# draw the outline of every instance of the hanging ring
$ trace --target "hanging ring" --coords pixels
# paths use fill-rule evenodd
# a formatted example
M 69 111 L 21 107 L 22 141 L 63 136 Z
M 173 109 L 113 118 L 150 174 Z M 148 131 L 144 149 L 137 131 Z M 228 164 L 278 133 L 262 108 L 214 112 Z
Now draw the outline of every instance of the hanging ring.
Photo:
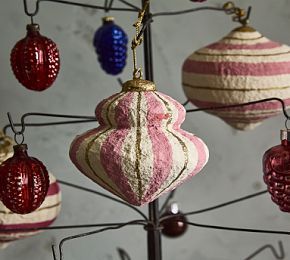
M 16 144 L 20 145 L 24 143 L 24 134 L 22 133 L 15 133 L 14 136 L 14 140 Z M 20 139 L 17 138 L 20 137 Z
M 22 127 L 21 131 L 17 131 L 15 127 L 15 125 L 12 118 L 10 113 L 8 112 L 7 114 L 10 125 L 11 128 L 14 134 L 14 140 L 16 144 L 23 144 L 24 142 L 24 131 L 25 129 L 23 124 Z M 18 139 L 19 135 L 21 137 L 19 141 Z
M 134 69 L 133 76 L 134 79 L 142 79 L 142 75 L 143 77 L 142 73 L 143 75 L 142 70 L 141 68 L 136 68 L 138 69 Z

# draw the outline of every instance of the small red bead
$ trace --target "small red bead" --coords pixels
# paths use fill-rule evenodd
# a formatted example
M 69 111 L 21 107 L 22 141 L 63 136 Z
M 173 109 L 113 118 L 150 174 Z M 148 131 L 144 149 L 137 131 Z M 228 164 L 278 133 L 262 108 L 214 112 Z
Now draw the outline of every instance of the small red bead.
M 0 165 L 0 197 L 3 204 L 14 213 L 23 214 L 27 214 L 36 210 L 43 202 L 49 189 L 49 175 L 45 167 L 42 162 L 35 158 L 27 156 L 27 146 L 24 144 L 14 146 L 14 155 Z
M 264 181 L 268 187 L 268 190 L 271 195 L 272 201 L 277 204 L 282 211 L 286 212 L 290 212 L 290 179 L 290 142 L 284 139 L 281 144 L 273 147 L 264 153 L 263 159 L 263 163 Z
M 48 38 L 41 35 L 39 31 L 39 26 L 36 24 L 27 25 L 27 34 L 25 38 L 17 42 L 13 49 L 12 49 L 10 58 L 11 66 L 15 76 L 22 85 L 31 90 L 38 91 L 42 91 L 48 88 L 52 85 L 56 78 L 58 74 L 60 66 L 59 53 L 56 45 L 53 41 Z
M 175 204 L 174 202 L 161 217 L 161 218 L 165 217 L 170 216 L 172 217 L 161 221 L 160 223 L 162 227 L 162 234 L 168 237 L 175 238 L 180 236 L 184 234 L 188 228 L 186 216 L 182 215 L 182 212 L 178 211 L 176 202 Z

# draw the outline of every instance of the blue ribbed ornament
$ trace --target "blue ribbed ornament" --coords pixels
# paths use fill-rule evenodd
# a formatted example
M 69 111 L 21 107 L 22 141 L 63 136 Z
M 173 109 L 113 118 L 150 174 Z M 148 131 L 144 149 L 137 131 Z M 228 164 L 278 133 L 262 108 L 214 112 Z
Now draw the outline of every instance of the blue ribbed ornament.
M 127 35 L 123 30 L 123 29 L 114 23 L 114 17 L 103 17 L 103 24 L 96 32 L 94 38 L 93 44 L 95 48 L 100 63 L 103 70 L 107 73 L 112 75 L 116 75 L 122 72 L 126 64 L 128 39 Z

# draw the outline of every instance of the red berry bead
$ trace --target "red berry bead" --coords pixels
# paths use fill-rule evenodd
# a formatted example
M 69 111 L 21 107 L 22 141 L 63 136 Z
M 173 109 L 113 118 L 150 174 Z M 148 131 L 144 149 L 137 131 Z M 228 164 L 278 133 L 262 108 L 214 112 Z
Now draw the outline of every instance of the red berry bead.
M 48 38 L 41 35 L 39 31 L 39 24 L 28 24 L 27 27 L 27 34 L 25 38 L 17 42 L 11 52 L 10 63 L 15 76 L 22 85 L 31 90 L 38 91 L 42 91 L 48 88 L 52 85 L 56 78 L 58 74 L 60 66 L 59 56 L 59 52 L 56 45 L 53 41 Z
M 290 130 L 281 130 L 281 144 L 273 147 L 267 151 L 265 153 L 263 157 L 263 163 L 264 181 L 268 187 L 268 190 L 271 195 L 272 200 L 279 206 L 280 210 L 286 212 L 290 212 Z
M 177 203 L 172 203 L 167 210 L 161 217 L 161 218 L 169 216 L 173 216 L 171 218 L 165 219 L 161 221 L 162 230 L 162 234 L 166 236 L 171 238 L 175 238 L 180 236 L 184 234 L 186 231 L 188 226 L 186 222 L 187 222 L 186 216 L 180 215 L 178 215 L 183 213 L 178 210 L 178 206 Z
M 28 156 L 27 151 L 27 144 L 14 145 L 14 155 L 0 165 L 0 197 L 4 205 L 14 213 L 25 214 L 35 211 L 40 206 L 44 200 L 48 191 L 49 185 L 49 176 L 45 166 L 38 159 Z

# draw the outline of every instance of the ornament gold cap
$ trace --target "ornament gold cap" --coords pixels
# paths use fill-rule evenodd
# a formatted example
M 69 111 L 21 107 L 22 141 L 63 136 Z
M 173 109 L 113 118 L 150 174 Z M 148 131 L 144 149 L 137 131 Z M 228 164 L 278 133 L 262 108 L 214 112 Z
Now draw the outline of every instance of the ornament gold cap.
M 243 25 L 245 26 L 241 26 L 234 29 L 233 32 L 256 32 L 256 30 L 254 28 L 247 25 Z
M 281 140 L 285 140 L 290 141 L 290 129 L 282 129 L 284 130 L 280 130 L 280 138 Z
M 103 22 L 103 23 L 112 22 L 116 19 L 112 16 L 106 16 L 102 18 Z
M 154 83 L 151 81 L 140 79 L 133 79 L 126 82 L 122 85 L 122 91 L 125 92 L 141 92 L 152 91 L 156 91 L 156 87 Z
M 37 24 L 31 23 L 33 24 L 28 24 L 26 27 L 27 31 L 31 31 L 29 32 L 34 31 L 39 31 L 40 29 L 40 28 L 39 24 Z

